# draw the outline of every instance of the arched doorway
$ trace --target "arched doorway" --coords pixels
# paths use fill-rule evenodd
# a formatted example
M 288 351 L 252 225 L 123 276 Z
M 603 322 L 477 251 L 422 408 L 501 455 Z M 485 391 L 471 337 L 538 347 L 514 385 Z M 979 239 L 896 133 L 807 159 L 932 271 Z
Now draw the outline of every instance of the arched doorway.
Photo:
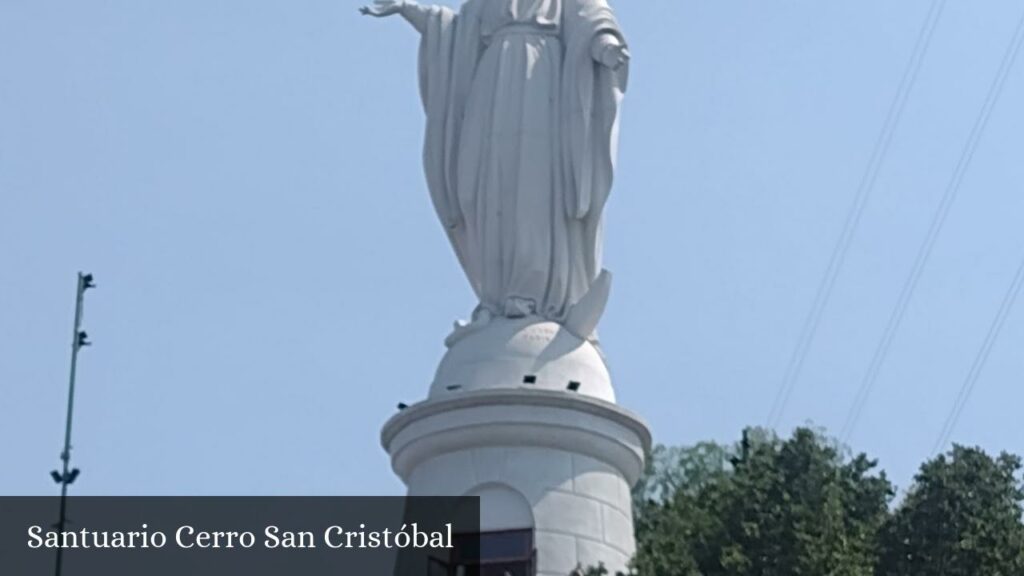
M 467 495 L 480 497 L 480 533 L 455 535 L 453 551 L 448 562 L 437 562 L 431 576 L 535 576 L 534 526 L 532 508 L 527 500 L 516 490 L 501 484 L 486 484 L 469 491 Z

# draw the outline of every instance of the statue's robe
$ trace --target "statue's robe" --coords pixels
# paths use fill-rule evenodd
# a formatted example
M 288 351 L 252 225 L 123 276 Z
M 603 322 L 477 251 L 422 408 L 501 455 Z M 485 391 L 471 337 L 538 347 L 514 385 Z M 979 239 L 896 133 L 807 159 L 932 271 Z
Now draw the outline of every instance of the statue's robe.
M 444 7 L 425 7 L 419 63 L 420 88 L 427 119 L 424 161 L 431 198 L 461 264 L 483 308 L 495 315 L 512 317 L 535 314 L 564 324 L 574 314 L 573 307 L 590 292 L 601 271 L 602 211 L 611 188 L 616 153 L 618 114 L 627 79 L 627 65 L 614 70 L 596 63 L 592 49 L 596 37 L 607 32 L 626 45 L 607 0 L 467 0 L 457 13 Z M 599 316 L 607 294 L 604 285 L 598 298 L 589 298 L 590 316 Z

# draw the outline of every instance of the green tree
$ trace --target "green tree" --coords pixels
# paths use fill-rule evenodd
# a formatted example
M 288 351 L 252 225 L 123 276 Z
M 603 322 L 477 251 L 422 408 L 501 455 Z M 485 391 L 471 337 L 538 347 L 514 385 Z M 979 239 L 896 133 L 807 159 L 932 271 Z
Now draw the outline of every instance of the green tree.
M 839 448 L 820 433 L 800 428 L 785 442 L 762 430 L 750 429 L 737 446 L 728 448 L 708 443 L 684 450 L 661 449 L 655 453 L 649 476 L 638 489 L 636 510 L 638 551 L 633 564 L 642 576 L 774 576 L 871 575 L 876 561 L 876 532 L 885 520 L 893 488 L 883 474 L 872 475 L 875 463 L 862 455 L 847 460 Z
M 878 572 L 879 576 L 1024 576 L 1024 526 L 1021 522 L 1024 493 L 1017 475 L 1021 468 L 1021 458 L 1003 453 L 994 459 L 980 449 L 955 446 L 952 451 L 927 462 L 922 466 L 908 495 L 883 528 L 880 535 L 882 554 Z
M 706 551 L 716 555 L 700 559 L 704 574 L 774 576 L 871 575 L 876 561 L 875 533 L 885 520 L 893 489 L 883 473 L 871 475 L 876 463 L 863 455 L 847 460 L 837 445 L 818 432 L 801 427 L 789 440 L 781 441 L 770 435 L 746 432 L 734 461 L 731 481 L 716 489 L 723 494 L 709 499 L 722 501 L 724 530 L 719 536 L 720 542 Z
M 661 576 L 686 576 L 700 573 L 694 551 L 701 549 L 709 534 L 716 534 L 721 530 L 716 508 L 701 500 L 702 496 L 713 485 L 728 481 L 732 450 L 714 443 L 702 443 L 692 447 L 657 447 L 649 457 L 647 473 L 634 491 L 634 518 L 637 536 L 637 553 L 634 559 L 634 568 L 640 575 L 655 574 Z

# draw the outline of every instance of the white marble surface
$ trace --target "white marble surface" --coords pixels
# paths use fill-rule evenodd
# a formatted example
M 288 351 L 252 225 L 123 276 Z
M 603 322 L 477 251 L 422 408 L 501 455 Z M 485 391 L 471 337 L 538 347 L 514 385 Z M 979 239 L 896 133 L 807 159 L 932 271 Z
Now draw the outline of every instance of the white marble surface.
M 635 550 L 630 489 L 643 470 L 644 456 L 652 440 L 642 420 L 609 402 L 562 392 L 510 389 L 477 391 L 418 403 L 393 417 L 382 430 L 382 443 L 391 456 L 395 471 L 407 483 L 409 495 L 481 495 L 483 529 L 534 528 L 539 576 L 565 576 L 578 566 L 596 565 L 601 562 L 613 570 L 623 570 Z
M 469 391 L 516 388 L 565 391 L 572 382 L 578 383 L 578 394 L 614 402 L 615 396 L 607 366 L 599 349 L 594 343 L 580 338 L 557 323 L 536 317 L 518 319 L 495 319 L 454 341 L 440 363 L 430 390 L 430 398 L 443 398 Z
M 458 10 L 400 0 L 379 0 L 362 13 L 375 16 L 401 15 L 420 33 L 419 86 L 427 120 L 424 159 L 427 182 L 436 211 L 479 302 L 473 321 L 534 315 L 571 326 L 580 336 L 589 337 L 603 310 L 608 287 L 599 285 L 596 294 L 587 298 L 601 274 L 602 212 L 611 189 L 615 167 L 620 103 L 627 86 L 629 54 L 624 37 L 606 0 L 466 0 Z

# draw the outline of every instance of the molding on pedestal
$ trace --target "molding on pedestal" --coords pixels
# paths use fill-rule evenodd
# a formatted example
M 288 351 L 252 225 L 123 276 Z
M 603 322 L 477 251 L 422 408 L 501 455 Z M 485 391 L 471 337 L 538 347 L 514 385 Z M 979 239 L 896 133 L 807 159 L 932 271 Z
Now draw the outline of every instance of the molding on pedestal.
M 638 416 L 612 403 L 574 393 L 526 389 L 501 389 L 466 392 L 448 398 L 427 400 L 411 406 L 392 417 L 384 426 L 381 433 L 382 446 L 391 456 L 393 470 L 405 481 L 420 463 L 445 453 L 476 448 L 503 446 L 529 446 L 544 447 L 592 456 L 617 468 L 632 487 L 644 471 L 644 459 L 651 446 L 651 436 L 647 426 Z

